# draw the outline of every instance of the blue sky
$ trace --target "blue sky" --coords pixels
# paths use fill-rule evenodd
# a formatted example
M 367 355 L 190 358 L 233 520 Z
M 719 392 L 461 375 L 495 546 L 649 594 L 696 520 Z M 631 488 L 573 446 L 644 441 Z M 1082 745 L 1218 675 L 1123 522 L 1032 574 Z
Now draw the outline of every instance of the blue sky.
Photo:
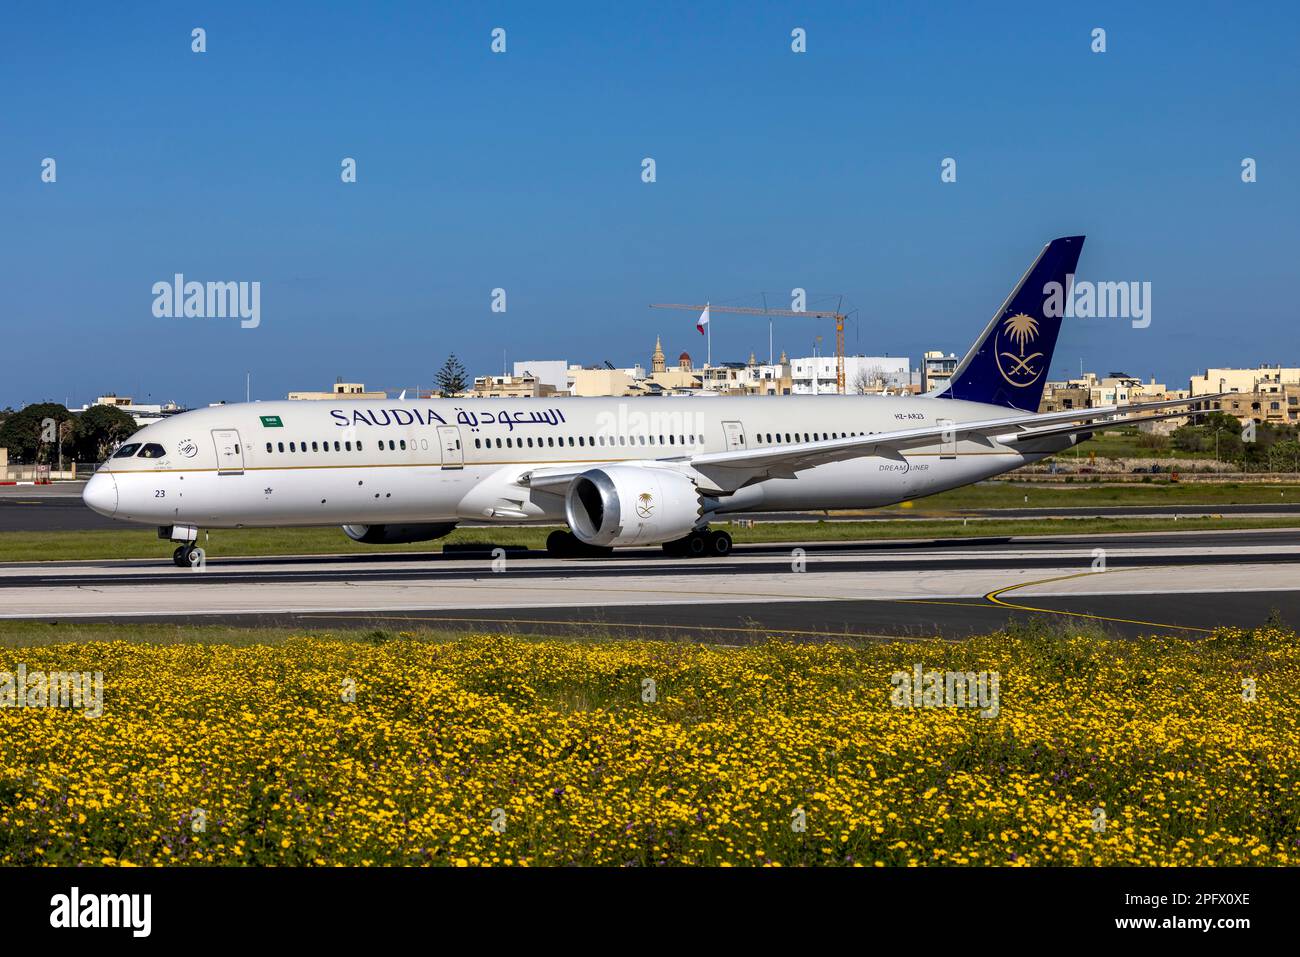
M 1300 238 L 1295 4 L 673 4 L 84 4 L 8 5 L 0 15 L 0 281 L 4 329 L 0 406 L 46 399 L 84 403 L 105 390 L 194 404 L 243 398 L 246 370 L 263 400 L 346 378 L 388 388 L 427 386 L 449 351 L 476 373 L 500 371 L 502 358 L 646 363 L 657 333 L 668 351 L 704 356 L 692 314 L 649 311 L 649 301 L 779 302 L 801 286 L 817 305 L 841 296 L 857 311 L 847 333 L 850 352 L 917 356 L 928 347 L 963 352 L 1042 244 L 1053 236 L 1086 233 L 1080 279 L 1152 282 L 1152 324 L 1144 330 L 1115 319 L 1068 322 L 1051 372 L 1120 370 L 1179 383 L 1204 365 L 1300 364 L 1295 285 Z M 189 279 L 261 282 L 261 326 L 242 330 L 236 320 L 154 318 L 151 286 L 180 272 Z M 714 360 L 766 355 L 766 322 L 717 317 Z M 776 324 L 776 349 L 806 355 L 831 324 L 791 319 Z M 358 183 L 340 182 L 341 158 L 357 159 Z M 190 30 L 205 27 L 209 52 L 191 53 Z M 490 30 L 507 29 L 507 53 L 490 53 Z M 940 160 L 957 159 L 957 183 L 940 183 Z M 790 30 L 806 28 L 808 53 L 791 53 Z M 1241 183 L 1240 161 L 1257 159 L 1259 182 Z M 1107 29 L 1107 53 L 1090 52 L 1092 28 Z M 57 160 L 57 183 L 40 182 L 42 158 Z M 641 182 L 641 159 L 656 159 L 657 183 Z M 507 290 L 507 312 L 489 311 L 494 287 Z

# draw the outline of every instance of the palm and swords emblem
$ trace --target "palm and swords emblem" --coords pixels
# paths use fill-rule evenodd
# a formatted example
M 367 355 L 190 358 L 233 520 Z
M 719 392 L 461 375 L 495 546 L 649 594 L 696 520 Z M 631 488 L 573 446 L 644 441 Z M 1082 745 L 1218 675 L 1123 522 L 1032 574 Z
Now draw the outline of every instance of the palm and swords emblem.
M 1009 383 L 1019 386 L 1029 385 L 1039 377 L 1041 370 L 1032 364 L 1035 360 L 1043 357 L 1043 352 L 1032 352 L 1026 356 L 1026 349 L 1037 337 L 1039 329 L 1038 320 L 1024 313 L 1019 313 L 1006 318 L 1002 323 L 1001 337 L 1010 342 L 1018 352 L 1009 349 L 997 352 L 998 368 Z

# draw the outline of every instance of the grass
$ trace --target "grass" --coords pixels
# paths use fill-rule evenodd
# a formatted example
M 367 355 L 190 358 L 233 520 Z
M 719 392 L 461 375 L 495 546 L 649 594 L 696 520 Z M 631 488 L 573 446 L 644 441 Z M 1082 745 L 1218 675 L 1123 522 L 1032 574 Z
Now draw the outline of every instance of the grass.
M 585 642 L 437 632 L 298 633 L 280 630 L 155 629 L 142 625 L 80 626 L 76 642 L 41 643 L 37 630 L 0 633 L 34 643 L 0 649 L 0 671 L 102 673 L 101 716 L 70 708 L 0 707 L 0 864 L 395 865 L 949 865 L 1294 865 L 1300 854 L 1300 640 L 1285 628 L 1223 629 L 1197 642 L 1155 635 L 1130 641 L 1031 621 L 962 642 L 798 644 L 777 639 L 743 649 L 648 641 Z M 998 675 L 997 696 L 972 707 L 906 706 L 896 692 L 915 667 L 927 672 Z
M 882 511 L 907 511 L 915 513 L 936 513 L 960 509 L 986 509 L 1030 507 L 1083 506 L 1087 507 L 1160 505 L 1170 507 L 1199 505 L 1250 504 L 1300 504 L 1300 485 L 1265 485 L 1233 482 L 1196 484 L 1169 483 L 1167 474 L 1155 475 L 1151 484 L 1103 484 L 1093 484 L 1081 482 L 1068 485 L 1035 486 L 1017 485 L 1010 481 L 989 481 L 919 499 L 906 509 L 896 505 Z M 1080 476 L 1084 479 L 1100 476 Z
M 981 519 L 961 520 L 764 522 L 747 528 L 721 523 L 714 526 L 728 529 L 739 544 L 880 541 L 920 538 L 947 538 L 1101 534 L 1130 532 L 1300 528 L 1300 518 L 1262 518 L 1230 516 L 1187 516 L 1176 521 L 1165 518 L 1062 518 L 1011 520 Z M 339 528 L 309 528 L 214 530 L 199 539 L 210 557 L 344 554 L 441 553 L 445 545 L 543 549 L 551 527 L 460 528 L 447 537 L 429 542 L 387 546 L 361 545 L 347 538 Z M 169 559 L 174 545 L 157 539 L 155 532 L 129 529 L 97 531 L 7 532 L 0 539 L 0 562 L 78 561 L 102 559 Z
M 1173 448 L 1172 443 L 1167 443 L 1163 449 L 1154 449 L 1140 444 L 1138 430 L 1134 428 L 1125 430 L 1110 430 L 1094 433 L 1094 437 L 1077 445 L 1079 464 L 1086 464 L 1091 452 L 1098 458 L 1129 459 L 1186 459 L 1213 460 L 1214 450 L 1190 452 Z M 1075 464 L 1075 449 L 1056 456 L 1057 461 L 1066 464 Z

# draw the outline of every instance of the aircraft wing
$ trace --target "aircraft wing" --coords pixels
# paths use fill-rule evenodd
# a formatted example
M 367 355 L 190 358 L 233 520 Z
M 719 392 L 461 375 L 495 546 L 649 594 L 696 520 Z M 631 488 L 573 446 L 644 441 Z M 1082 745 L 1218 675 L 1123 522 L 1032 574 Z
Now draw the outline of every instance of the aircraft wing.
M 1208 395 L 1199 397 L 1122 406 L 1106 406 L 1052 413 L 1030 414 L 890 431 L 846 438 L 707 453 L 689 457 L 689 466 L 718 483 L 719 487 L 733 489 L 767 478 L 793 478 L 797 472 L 817 465 L 871 455 L 902 459 L 907 450 L 947 442 L 976 439 L 991 447 L 994 442 L 1005 444 L 1026 442 L 1041 438 L 1095 431 L 1101 424 L 1114 425 L 1132 421 L 1155 421 L 1147 418 L 1132 420 L 1118 417 L 1202 402 L 1220 397 Z M 1166 418 L 1192 413 L 1182 412 L 1154 418 Z
M 882 432 L 847 438 L 777 445 L 660 459 L 655 463 L 662 466 L 690 468 L 709 479 L 719 490 L 732 490 L 769 478 L 794 478 L 797 472 L 822 464 L 873 455 L 903 460 L 906 450 L 965 439 L 981 441 L 991 448 L 994 442 L 1006 445 L 1026 443 L 1038 439 L 1096 431 L 1100 426 L 1154 421 L 1204 413 L 1184 411 L 1138 418 L 1133 415 L 1219 399 L 1222 393 L 1196 397 L 1122 406 L 1113 405 L 1051 413 L 1029 414 Z M 569 467 L 540 468 L 525 472 L 519 481 L 528 487 L 563 495 L 573 478 L 586 469 Z

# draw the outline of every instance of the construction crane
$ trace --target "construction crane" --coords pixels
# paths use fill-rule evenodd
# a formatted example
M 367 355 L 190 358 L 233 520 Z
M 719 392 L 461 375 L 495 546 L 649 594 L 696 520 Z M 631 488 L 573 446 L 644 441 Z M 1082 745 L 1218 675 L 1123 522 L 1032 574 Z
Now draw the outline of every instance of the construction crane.
M 778 317 L 811 318 L 830 318 L 835 320 L 836 338 L 837 388 L 838 394 L 845 394 L 845 356 L 844 323 L 847 315 L 843 312 L 814 310 L 801 311 L 752 307 L 722 306 L 707 304 L 711 312 Z M 661 303 L 651 304 L 651 308 L 671 309 L 702 312 L 706 308 L 706 304 L 693 304 Z

